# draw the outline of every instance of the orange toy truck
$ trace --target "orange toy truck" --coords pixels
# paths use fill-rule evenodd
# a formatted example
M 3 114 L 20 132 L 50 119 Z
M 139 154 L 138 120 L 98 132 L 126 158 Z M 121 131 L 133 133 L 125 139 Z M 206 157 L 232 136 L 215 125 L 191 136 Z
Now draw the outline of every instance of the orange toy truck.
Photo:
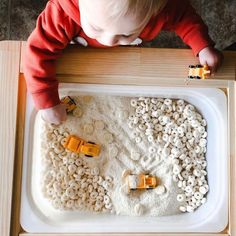
M 63 98 L 62 97 L 61 102 L 66 105 L 66 109 L 67 113 L 71 112 L 77 107 L 75 101 L 69 96 L 67 96 Z
M 144 174 L 134 175 L 133 174 L 128 176 L 128 183 L 130 190 L 143 189 L 152 189 L 156 187 L 157 185 L 157 180 L 155 176 L 148 175 Z
M 203 65 L 199 65 L 193 66 L 195 65 L 189 65 L 189 69 L 188 78 L 191 79 L 204 79 L 209 78 L 210 74 L 210 71 L 207 65 L 201 66 Z
M 96 144 L 92 142 L 87 142 L 78 137 L 74 135 L 69 135 L 66 140 L 65 144 L 63 144 L 64 148 L 65 148 L 73 152 L 78 153 L 83 153 L 85 156 L 90 157 L 98 156 L 100 152 L 100 145 Z
M 131 190 L 136 190 L 141 189 L 139 190 L 146 189 L 152 189 L 156 187 L 157 187 L 157 178 L 154 176 L 146 174 L 139 174 L 137 175 L 133 174 L 128 174 L 126 177 L 127 185 L 128 183 L 128 188 Z

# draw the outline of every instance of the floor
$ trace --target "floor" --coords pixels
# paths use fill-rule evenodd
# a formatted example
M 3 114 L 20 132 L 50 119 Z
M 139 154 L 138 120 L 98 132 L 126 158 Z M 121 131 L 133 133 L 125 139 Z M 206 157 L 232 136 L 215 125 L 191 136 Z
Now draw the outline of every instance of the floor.
M 221 50 L 228 49 L 236 50 L 236 0 L 191 0 L 192 4 L 208 26 L 209 28 L 209 34 L 216 43 L 216 47 Z M 48 0 L 0 0 L 0 40 L 27 40 L 30 33 L 34 29 L 37 17 L 44 8 Z M 146 47 L 182 48 L 186 47 L 179 38 L 174 33 L 166 32 L 161 32 L 157 38 L 152 41 L 145 44 Z

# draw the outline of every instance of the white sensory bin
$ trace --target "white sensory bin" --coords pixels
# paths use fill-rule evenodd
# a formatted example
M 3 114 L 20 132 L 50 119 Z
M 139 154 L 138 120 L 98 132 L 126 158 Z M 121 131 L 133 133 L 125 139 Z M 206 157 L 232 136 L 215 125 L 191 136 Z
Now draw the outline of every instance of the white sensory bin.
M 140 216 L 142 217 L 120 216 L 109 214 L 101 214 L 87 213 L 75 211 L 59 211 L 54 209 L 49 202 L 42 194 L 40 184 L 41 169 L 40 148 L 38 144 L 40 140 L 40 125 L 39 113 L 34 109 L 32 99 L 27 95 L 27 104 L 25 126 L 24 149 L 21 212 L 20 221 L 22 226 L 26 232 L 39 233 L 48 233 L 52 232 L 59 233 L 76 233 L 137 232 L 220 232 L 228 225 L 228 164 L 229 154 L 227 150 L 227 100 L 226 96 L 222 90 L 213 88 L 196 88 L 192 89 L 179 87 L 138 86 L 102 85 L 60 84 L 60 96 L 71 95 L 83 95 L 87 94 L 92 95 L 104 94 L 117 96 L 136 97 L 142 96 L 149 97 L 158 97 L 176 99 L 182 99 L 195 106 L 207 122 L 208 141 L 206 154 L 209 190 L 207 197 L 207 202 L 192 213 L 185 213 L 171 216 L 155 217 Z

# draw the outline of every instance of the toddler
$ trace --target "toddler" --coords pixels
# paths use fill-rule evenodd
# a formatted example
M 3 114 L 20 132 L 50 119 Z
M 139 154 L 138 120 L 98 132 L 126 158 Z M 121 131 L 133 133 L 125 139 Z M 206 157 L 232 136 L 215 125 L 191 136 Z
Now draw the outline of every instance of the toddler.
M 24 70 L 28 89 L 32 95 L 36 108 L 42 110 L 43 119 L 51 123 L 58 124 L 66 119 L 66 111 L 65 106 L 60 103 L 58 92 L 58 82 L 55 75 L 55 62 L 64 48 L 73 40 L 79 42 L 85 46 L 100 47 L 111 47 L 121 45 L 135 45 L 139 44 L 143 41 L 149 41 L 155 38 L 161 30 L 167 30 L 176 32 L 182 39 L 187 44 L 192 48 L 194 54 L 199 57 L 200 64 L 207 64 L 213 72 L 219 67 L 222 61 L 222 54 L 213 48 L 214 42 L 209 38 L 207 27 L 196 13 L 187 0 L 50 0 L 45 9 L 38 18 L 36 27 L 28 39 Z

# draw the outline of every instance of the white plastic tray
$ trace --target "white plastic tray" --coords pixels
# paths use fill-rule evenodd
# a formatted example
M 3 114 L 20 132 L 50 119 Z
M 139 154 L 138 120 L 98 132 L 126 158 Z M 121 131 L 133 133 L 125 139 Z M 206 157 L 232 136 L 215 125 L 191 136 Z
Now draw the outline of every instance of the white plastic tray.
M 39 147 L 36 142 L 39 138 L 38 114 L 33 107 L 32 99 L 28 96 L 27 101 L 27 105 L 25 126 L 24 149 L 23 173 L 20 222 L 25 231 L 37 233 L 55 232 L 56 233 L 95 232 L 99 233 L 106 232 L 219 232 L 223 230 L 228 223 L 228 163 L 229 155 L 227 151 L 227 99 L 224 93 L 220 89 L 206 88 L 196 88 L 192 89 L 179 87 L 171 88 L 152 86 L 130 86 L 108 85 L 61 84 L 59 93 L 65 95 L 104 94 L 124 96 L 150 96 L 176 98 L 181 98 L 194 105 L 201 113 L 207 121 L 208 137 L 208 141 L 206 158 L 208 163 L 207 167 L 210 190 L 207 196 L 207 202 L 193 213 L 188 213 L 171 216 L 157 217 L 140 217 L 118 216 L 109 214 L 105 215 L 100 215 L 77 212 L 60 211 L 54 210 L 43 196 L 40 190 L 40 172 L 38 168 L 40 159 L 38 155 L 39 151 Z

